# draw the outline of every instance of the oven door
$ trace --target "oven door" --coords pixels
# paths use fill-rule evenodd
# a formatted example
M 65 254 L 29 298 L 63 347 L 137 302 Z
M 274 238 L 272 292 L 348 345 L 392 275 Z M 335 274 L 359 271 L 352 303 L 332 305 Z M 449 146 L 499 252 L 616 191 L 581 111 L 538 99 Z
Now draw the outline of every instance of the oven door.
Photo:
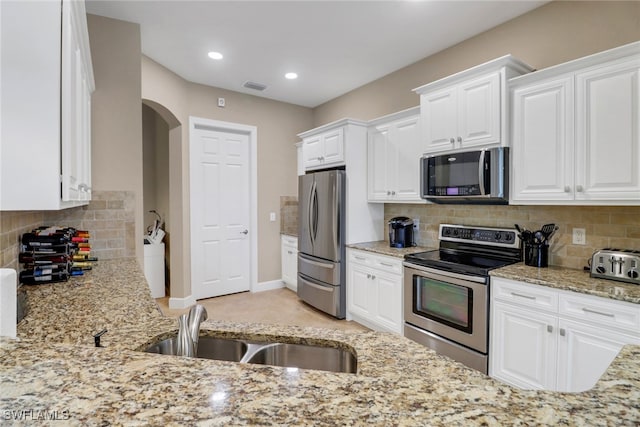
M 405 263 L 404 274 L 404 312 L 405 322 L 454 342 L 482 353 L 487 354 L 488 348 L 488 315 L 489 305 L 487 279 L 482 277 L 468 276 Z

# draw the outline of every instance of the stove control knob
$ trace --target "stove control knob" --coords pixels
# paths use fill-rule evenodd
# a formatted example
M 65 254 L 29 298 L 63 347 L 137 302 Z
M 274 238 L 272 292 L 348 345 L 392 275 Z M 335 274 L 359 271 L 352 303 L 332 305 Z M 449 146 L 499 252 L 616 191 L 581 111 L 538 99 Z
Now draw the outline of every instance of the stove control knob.
M 639 276 L 639 274 L 637 270 L 631 270 L 626 274 L 632 279 L 637 279 Z
M 502 238 L 502 233 L 500 232 L 496 232 L 494 237 L 495 239 L 495 241 L 500 241 Z
M 596 268 L 596 272 L 600 274 L 604 274 L 606 271 L 605 267 L 601 265 L 597 267 Z
M 511 233 L 507 233 L 505 237 L 506 242 L 507 241 L 509 241 L 513 240 L 513 234 Z

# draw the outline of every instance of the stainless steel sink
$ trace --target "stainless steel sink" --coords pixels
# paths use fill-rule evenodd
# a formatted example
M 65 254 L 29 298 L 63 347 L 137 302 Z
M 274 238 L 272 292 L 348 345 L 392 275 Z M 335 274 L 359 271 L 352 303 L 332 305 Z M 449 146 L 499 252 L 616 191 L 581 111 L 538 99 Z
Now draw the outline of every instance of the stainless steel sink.
M 357 365 L 357 358 L 352 352 L 342 349 L 312 345 L 280 343 L 257 342 L 245 340 L 200 336 L 197 351 L 196 357 L 217 360 L 286 367 L 293 367 L 347 373 L 356 373 Z M 177 337 L 171 337 L 148 347 L 145 351 L 151 353 L 156 353 L 166 355 L 177 355 Z
M 199 337 L 199 341 L 197 351 L 197 357 L 201 358 L 239 362 L 247 351 L 248 346 L 245 342 L 237 340 L 211 337 Z M 173 337 L 164 340 L 147 348 L 145 351 L 151 353 L 157 353 L 167 355 L 177 355 L 177 338 Z
M 262 346 L 243 360 L 249 363 L 270 365 L 286 367 L 297 367 L 305 369 L 312 369 L 336 372 L 352 373 L 356 373 L 357 364 L 356 357 L 350 352 L 346 350 L 329 347 L 314 346 L 297 344 L 275 343 Z

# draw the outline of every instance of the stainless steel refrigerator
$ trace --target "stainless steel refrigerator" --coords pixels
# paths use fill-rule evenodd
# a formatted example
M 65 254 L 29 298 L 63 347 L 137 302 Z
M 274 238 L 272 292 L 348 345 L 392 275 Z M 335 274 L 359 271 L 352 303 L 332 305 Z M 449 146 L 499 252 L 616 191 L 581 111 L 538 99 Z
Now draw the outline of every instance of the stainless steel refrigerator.
M 345 235 L 345 182 L 346 176 L 344 170 L 330 170 L 306 174 L 299 177 L 299 201 L 298 270 L 297 295 L 305 302 L 339 319 L 344 319 L 346 311 Z

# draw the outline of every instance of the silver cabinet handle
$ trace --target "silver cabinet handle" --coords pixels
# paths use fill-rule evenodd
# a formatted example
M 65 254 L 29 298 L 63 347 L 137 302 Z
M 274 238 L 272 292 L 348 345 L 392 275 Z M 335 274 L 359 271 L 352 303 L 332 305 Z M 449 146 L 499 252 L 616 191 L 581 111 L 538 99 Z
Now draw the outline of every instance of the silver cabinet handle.
M 239 233 L 246 235 L 248 234 L 248 230 L 246 229 L 243 231 Z
M 587 313 L 590 313 L 604 316 L 613 318 L 614 316 L 615 318 L 614 314 L 610 313 L 606 313 L 590 309 L 586 308 L 582 308 L 583 311 Z
M 554 332 L 553 331 L 553 326 L 551 325 L 547 325 L 547 331 L 550 333 Z
M 564 192 L 568 193 L 572 191 L 571 190 L 569 186 L 565 186 L 564 188 Z
M 366 258 L 361 256 L 355 256 L 356 259 L 359 260 L 363 261 L 367 259 Z
M 387 195 L 391 195 L 391 192 L 389 191 L 387 191 Z
M 457 142 L 460 143 L 462 142 L 462 139 L 459 135 L 457 138 Z
M 386 263 L 382 262 L 379 263 L 382 265 L 388 267 L 393 267 L 393 264 Z
M 397 193 L 394 191 L 392 191 L 391 194 L 394 195 Z
M 453 144 L 454 144 L 455 140 L 454 138 L 450 138 L 450 143 Z
M 371 279 L 371 275 L 369 274 L 367 274 L 367 278 L 370 279 Z
M 520 294 L 512 292 L 511 291 L 511 295 L 515 297 L 519 297 L 531 300 L 536 300 L 536 297 Z
M 565 336 L 566 334 L 566 332 L 564 328 L 561 328 L 560 330 L 560 334 L 561 336 Z
M 376 276 L 375 275 L 371 275 L 371 279 L 374 280 L 375 280 Z
M 293 254 L 293 252 L 289 250 L 288 251 L 287 250 L 288 254 Z

